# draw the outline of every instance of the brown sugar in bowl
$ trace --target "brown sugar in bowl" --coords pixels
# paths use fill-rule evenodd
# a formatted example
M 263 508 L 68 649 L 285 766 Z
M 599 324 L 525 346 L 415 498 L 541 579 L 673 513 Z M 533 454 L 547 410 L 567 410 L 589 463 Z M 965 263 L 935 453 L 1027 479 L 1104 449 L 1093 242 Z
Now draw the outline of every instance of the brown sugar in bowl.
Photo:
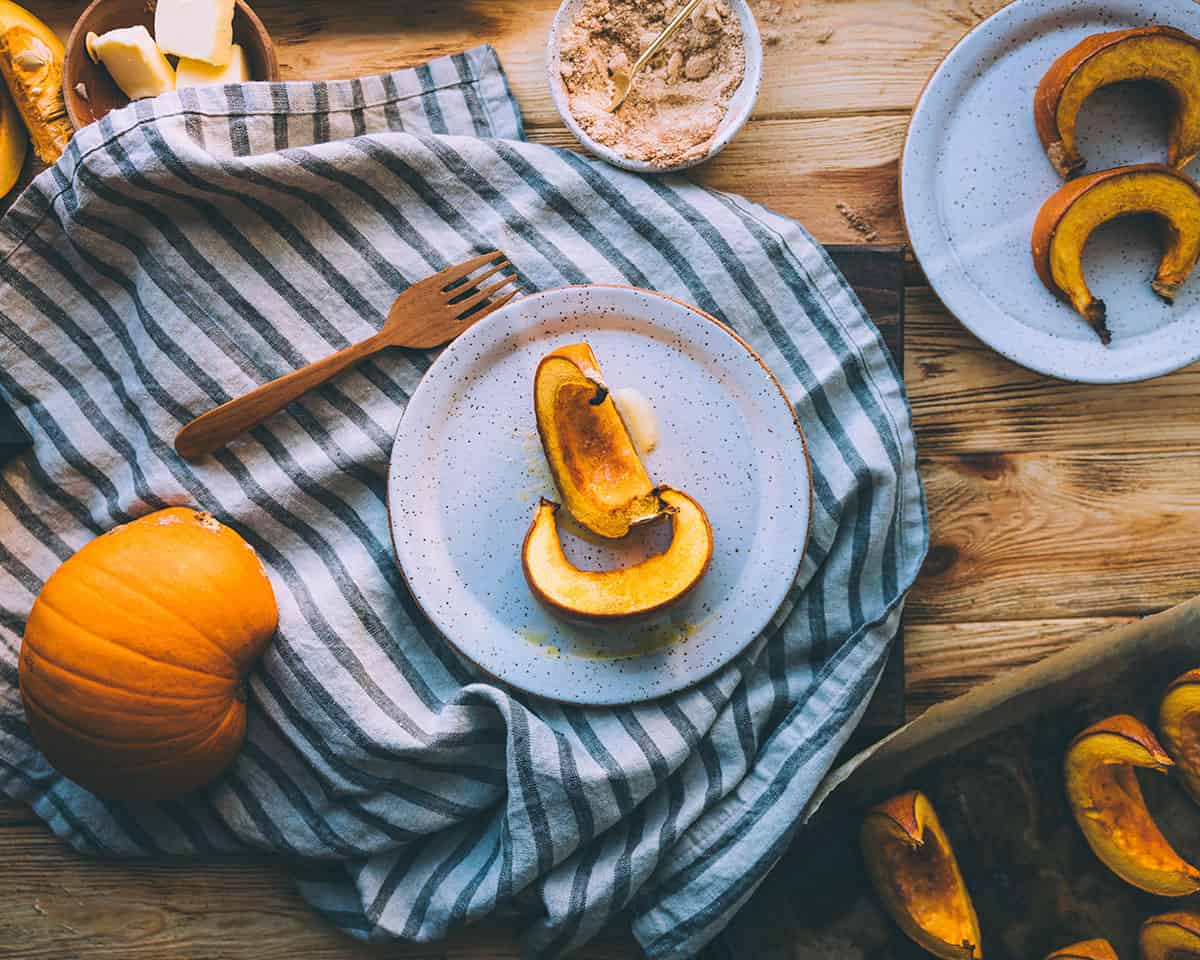
M 88 32 L 101 34 L 109 30 L 143 24 L 153 34 L 155 2 L 151 0 L 94 0 L 77 19 L 67 42 L 63 73 L 63 92 L 69 118 L 77 129 L 100 119 L 112 110 L 126 106 L 130 101 L 116 85 L 103 66 L 92 61 L 84 45 Z M 278 63 L 274 45 L 263 23 L 244 0 L 236 0 L 233 25 L 233 41 L 243 47 L 252 80 L 279 80 Z M 87 96 L 78 91 L 81 83 Z

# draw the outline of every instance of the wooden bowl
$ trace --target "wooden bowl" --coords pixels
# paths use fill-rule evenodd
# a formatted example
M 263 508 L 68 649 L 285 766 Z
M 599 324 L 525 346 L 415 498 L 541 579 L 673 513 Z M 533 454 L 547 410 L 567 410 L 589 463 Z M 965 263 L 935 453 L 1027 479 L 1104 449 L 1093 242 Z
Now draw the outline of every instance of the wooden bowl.
M 85 38 L 90 31 L 100 34 L 109 30 L 144 24 L 153 35 L 155 0 L 94 0 L 77 19 L 67 42 L 63 73 L 64 96 L 69 118 L 77 129 L 98 120 L 111 111 L 127 105 L 129 100 L 113 81 L 104 66 L 93 62 L 85 48 Z M 279 80 L 278 63 L 273 43 L 264 25 L 244 0 L 236 0 L 233 27 L 233 40 L 244 48 L 252 80 Z M 88 96 L 81 96 L 77 88 L 82 83 Z

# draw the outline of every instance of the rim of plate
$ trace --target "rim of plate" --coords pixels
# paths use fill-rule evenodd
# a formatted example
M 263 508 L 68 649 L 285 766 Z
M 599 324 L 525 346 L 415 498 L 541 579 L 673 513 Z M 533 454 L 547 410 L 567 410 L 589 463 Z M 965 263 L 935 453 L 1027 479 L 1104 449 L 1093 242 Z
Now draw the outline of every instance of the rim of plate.
M 393 438 L 393 451 L 389 456 L 387 499 L 388 529 L 393 548 L 393 557 L 406 590 L 426 621 L 456 653 L 498 684 L 547 701 L 569 706 L 591 706 L 608 707 L 657 700 L 697 685 L 741 655 L 754 639 L 767 629 L 785 600 L 808 552 L 813 526 L 813 470 L 806 437 L 793 405 L 775 374 L 749 343 L 724 322 L 694 305 L 668 294 L 624 284 L 597 283 L 593 284 L 573 284 L 545 289 L 519 298 L 501 308 L 475 326 L 468 328 L 468 332 L 496 322 L 534 298 L 566 291 L 596 289 L 625 290 L 671 301 L 715 325 L 741 346 L 760 367 L 775 387 L 790 414 L 801 443 L 807 477 L 807 520 L 803 544 L 790 575 L 782 598 L 771 610 L 762 627 L 752 633 L 724 656 L 716 658 L 708 669 L 679 683 L 671 683 L 651 697 L 630 698 L 571 700 L 534 691 L 499 676 L 478 661 L 431 616 L 413 588 L 400 556 L 392 507 L 391 465 L 395 457 L 394 450 L 412 399 L 402 415 Z M 443 351 L 422 378 L 422 382 L 433 373 L 455 344 L 456 339 Z
M 962 268 L 954 250 L 936 228 L 926 226 L 913 231 L 905 190 L 916 138 L 921 136 L 916 124 L 930 122 L 928 99 L 931 88 L 963 63 L 972 64 L 977 60 L 966 48 L 983 30 L 1003 27 L 1005 35 L 1028 19 L 1050 15 L 1057 12 L 1077 11 L 1092 6 L 1112 17 L 1124 15 L 1145 20 L 1145 5 L 1135 0 L 1053 0 L 1016 0 L 988 17 L 960 37 L 925 80 L 907 125 L 899 163 L 898 184 L 902 225 L 916 259 L 935 293 L 958 322 L 991 349 L 1025 369 L 1064 381 L 1091 384 L 1112 384 L 1138 382 L 1172 373 L 1200 359 L 1200 336 L 1196 337 L 1190 351 L 1139 366 L 1134 355 L 1121 354 L 1121 361 L 1135 361 L 1119 370 L 1115 364 L 1076 369 L 1039 361 L 1046 353 L 1037 346 L 1046 342 L 1061 344 L 1057 338 L 1016 321 L 972 287 L 966 270 Z M 1011 334 L 1004 326 L 981 324 L 974 318 L 983 312 L 1014 323 Z M 939 261 L 947 265 L 938 270 L 925 265 Z M 935 225 L 940 227 L 941 219 L 934 216 Z
M 639 173 L 664 174 L 690 169 L 719 154 L 745 125 L 752 114 L 760 92 L 763 73 L 763 45 L 754 14 L 747 0 L 729 0 L 741 23 L 746 53 L 746 63 L 743 78 L 730 102 L 740 101 L 738 109 L 728 111 L 706 151 L 697 157 L 671 165 L 660 165 L 634 159 L 596 141 L 584 131 L 570 110 L 566 93 L 559 71 L 561 45 L 559 39 L 568 11 L 573 11 L 582 0 L 562 0 L 553 20 L 548 36 L 547 55 L 547 77 L 552 99 L 563 122 L 578 141 L 597 157 L 619 168 Z

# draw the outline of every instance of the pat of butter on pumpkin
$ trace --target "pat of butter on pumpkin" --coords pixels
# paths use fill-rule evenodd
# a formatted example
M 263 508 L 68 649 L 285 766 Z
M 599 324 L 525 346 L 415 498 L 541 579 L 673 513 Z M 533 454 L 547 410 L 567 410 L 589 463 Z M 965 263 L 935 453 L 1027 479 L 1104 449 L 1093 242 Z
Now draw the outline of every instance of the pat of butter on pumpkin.
M 248 65 L 243 48 L 238 44 L 233 44 L 231 58 L 228 64 L 219 67 L 205 62 L 184 57 L 180 57 L 176 70 L 177 77 L 176 84 L 178 88 L 220 85 L 245 82 L 250 79 Z
M 636 388 L 623 387 L 611 390 L 611 396 L 619 414 L 626 427 L 635 446 L 641 454 L 649 454 L 657 447 L 659 439 L 659 425 L 652 406 L 647 398 Z
M 163 52 L 219 66 L 228 65 L 232 56 L 232 27 L 234 12 L 234 0 L 159 0 L 155 9 L 155 39 Z
M 112 30 L 100 35 L 90 32 L 84 40 L 87 52 L 95 62 L 102 63 L 120 89 L 132 100 L 155 96 L 175 89 L 175 72 L 155 43 L 144 25 Z

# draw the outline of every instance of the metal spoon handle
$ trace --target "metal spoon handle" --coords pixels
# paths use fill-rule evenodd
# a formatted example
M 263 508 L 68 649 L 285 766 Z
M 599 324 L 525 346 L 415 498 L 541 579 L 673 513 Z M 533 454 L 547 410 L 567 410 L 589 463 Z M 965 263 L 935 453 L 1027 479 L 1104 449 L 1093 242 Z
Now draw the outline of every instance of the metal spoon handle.
M 704 0 L 689 0 L 680 11 L 637 59 L 629 72 L 628 80 L 623 91 L 618 91 L 607 111 L 613 112 L 620 107 L 631 91 L 633 83 L 637 75 L 655 55 L 683 23 Z

